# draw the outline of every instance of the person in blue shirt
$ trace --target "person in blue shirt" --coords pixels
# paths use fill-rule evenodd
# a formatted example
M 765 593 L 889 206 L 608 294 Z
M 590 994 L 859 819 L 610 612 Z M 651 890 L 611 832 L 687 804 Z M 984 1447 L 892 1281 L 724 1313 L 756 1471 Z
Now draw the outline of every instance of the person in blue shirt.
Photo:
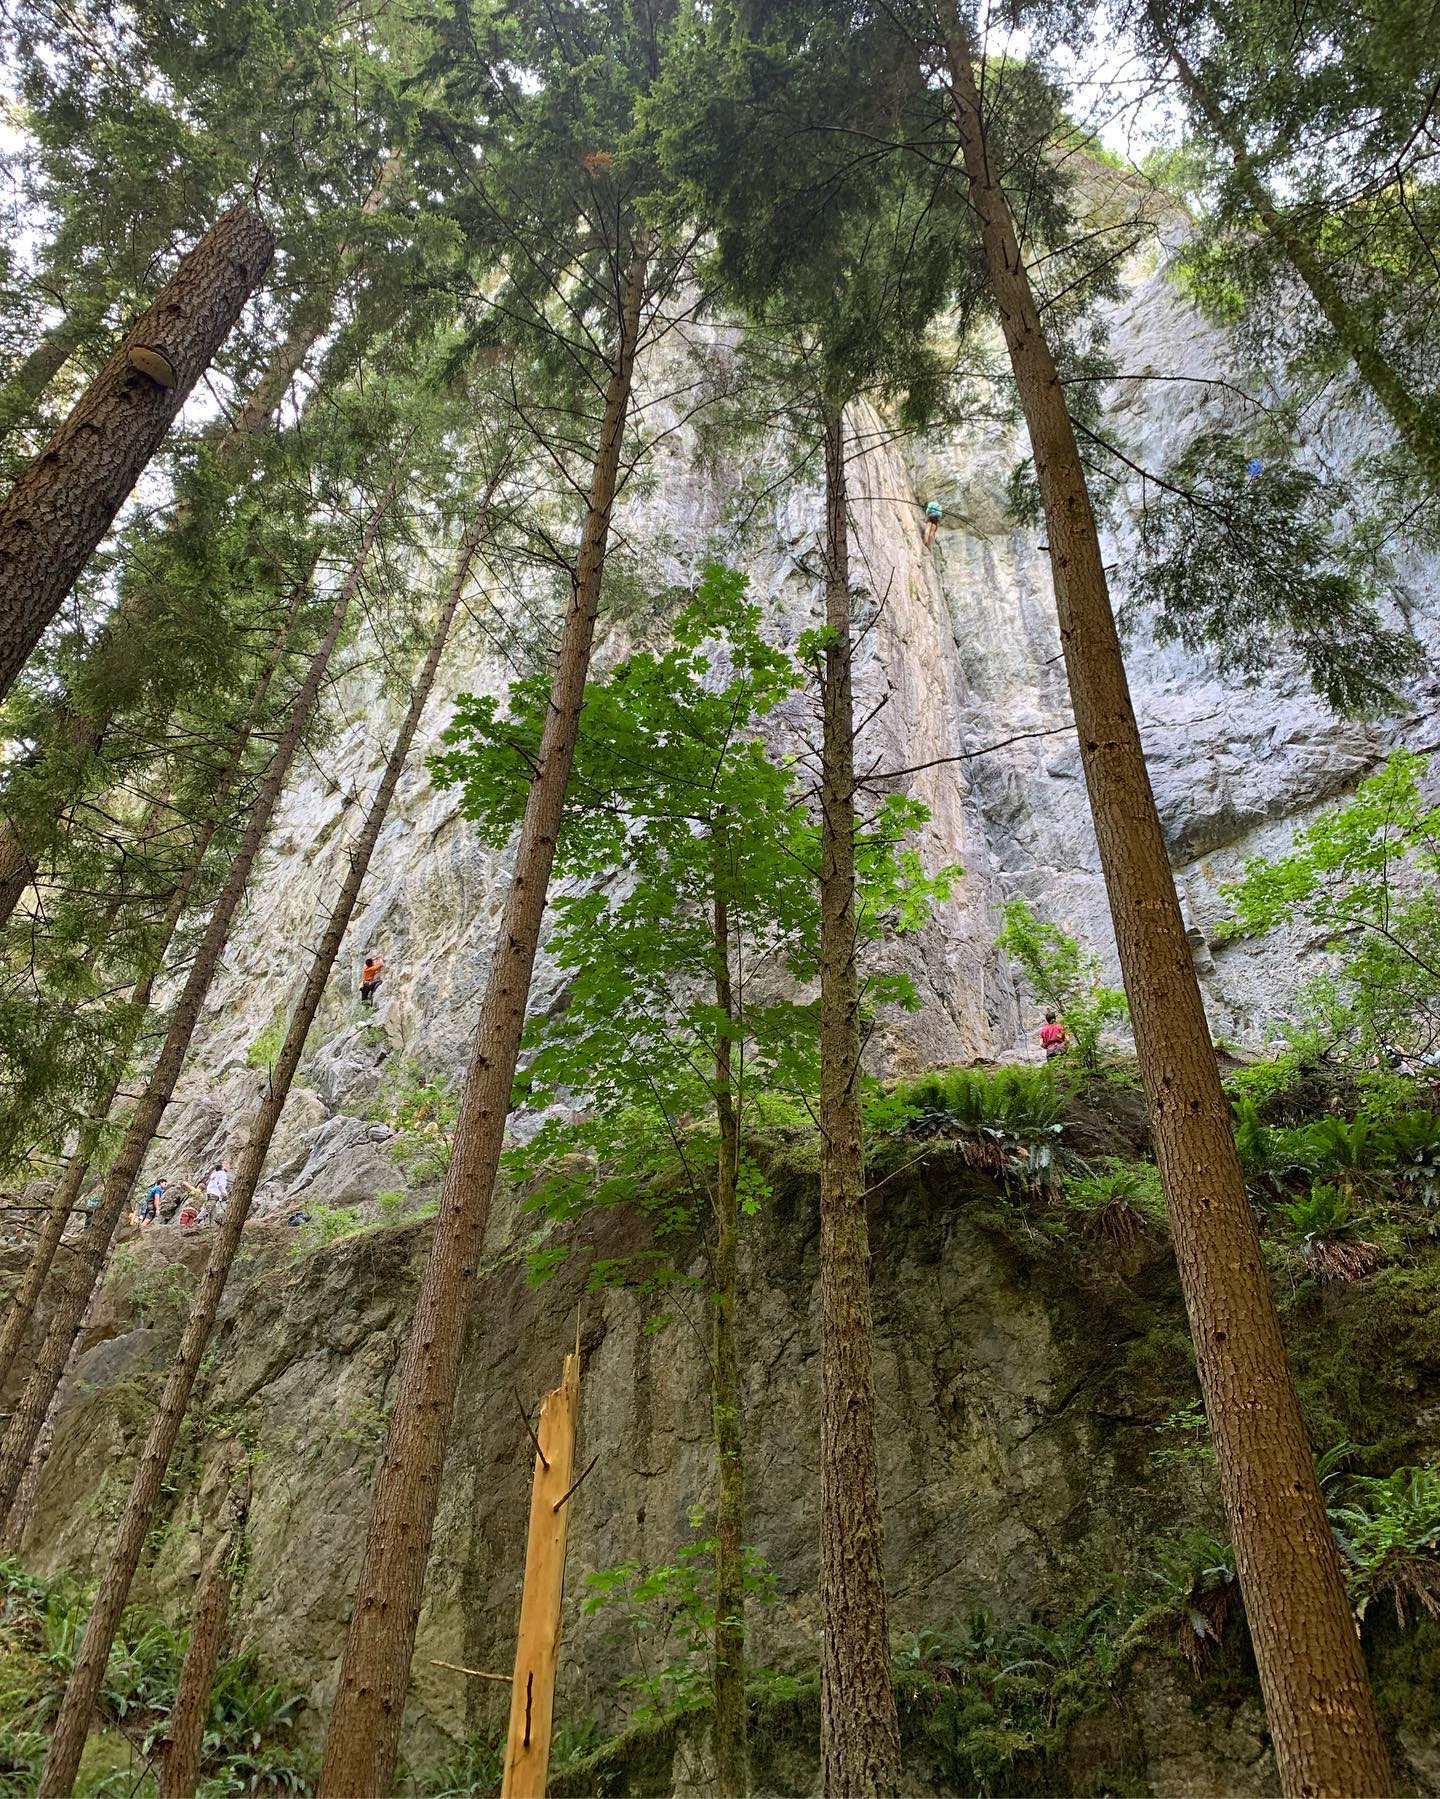
M 938 525 L 943 518 L 943 508 L 939 502 L 932 500 L 926 504 L 925 513 L 924 545 L 928 548 L 933 544 Z

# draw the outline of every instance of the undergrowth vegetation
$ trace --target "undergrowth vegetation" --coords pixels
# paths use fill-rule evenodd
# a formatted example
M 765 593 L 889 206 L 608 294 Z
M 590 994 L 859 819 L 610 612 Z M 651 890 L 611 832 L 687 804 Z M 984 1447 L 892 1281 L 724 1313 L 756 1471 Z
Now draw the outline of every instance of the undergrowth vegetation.
M 35 1790 L 48 1738 L 83 1635 L 91 1601 L 89 1593 L 66 1574 L 38 1578 L 8 1559 L 0 1562 L 0 1797 L 19 1799 Z M 104 1732 L 92 1745 L 92 1761 L 79 1789 L 87 1794 L 146 1799 L 155 1792 L 155 1771 L 185 1649 L 185 1637 L 145 1607 L 128 1607 L 106 1668 L 99 1709 Z M 264 1678 L 254 1654 L 223 1659 L 217 1671 L 203 1737 L 201 1799 L 228 1799 L 229 1794 L 280 1795 L 308 1793 L 314 1769 L 291 1739 L 305 1701 L 292 1689 Z

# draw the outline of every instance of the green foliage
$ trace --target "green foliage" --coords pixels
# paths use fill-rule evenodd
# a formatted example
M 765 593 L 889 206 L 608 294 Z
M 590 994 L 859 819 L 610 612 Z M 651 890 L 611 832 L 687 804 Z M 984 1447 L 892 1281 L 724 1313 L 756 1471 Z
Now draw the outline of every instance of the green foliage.
M 1170 1414 L 1153 1428 L 1163 1440 L 1162 1446 L 1152 1451 L 1149 1458 L 1152 1465 L 1158 1469 L 1193 1467 L 1209 1468 L 1214 1466 L 1215 1454 L 1209 1435 L 1209 1428 L 1202 1401 L 1197 1398 Z
M 317 1205 L 308 1211 L 308 1221 L 296 1227 L 289 1252 L 294 1258 L 312 1254 L 344 1238 L 361 1232 L 367 1228 L 358 1210 L 348 1207 L 332 1207 Z
M 711 1648 L 716 1624 L 713 1573 L 715 1541 L 698 1536 L 703 1513 L 697 1506 L 689 1517 L 696 1538 L 681 1547 L 674 1563 L 650 1567 L 631 1562 L 586 1574 L 585 1613 L 604 1613 L 614 1624 L 613 1639 L 632 1648 L 641 1672 L 623 1678 L 620 1684 L 638 1700 L 633 1716 L 638 1721 L 667 1719 L 709 1707 L 713 1698 Z M 776 1581 L 763 1557 L 749 1547 L 743 1551 L 743 1584 L 747 1603 L 774 1604 Z M 751 1676 L 762 1678 L 766 1671 L 754 1668 Z
M 1062 1750 L 1072 1721 L 1103 1703 L 1118 1665 L 1121 1627 L 1119 1607 L 1107 1600 L 1053 1627 L 1037 1622 L 1002 1630 L 985 1612 L 974 1613 L 965 1628 L 922 1630 L 903 1647 L 895 1659 L 896 1693 L 907 1741 L 919 1741 L 937 1759 L 946 1791 L 979 1793 L 1050 1790 L 1055 1784 L 1048 1762 Z
M 1338 714 L 1369 714 L 1395 704 L 1395 686 L 1422 665 L 1423 652 L 1407 631 L 1385 627 L 1379 616 L 1373 559 L 1338 536 L 1334 522 L 1345 501 L 1345 488 L 1266 448 L 1263 457 L 1231 427 L 1197 435 L 1166 478 L 1166 491 L 1146 496 L 1122 624 L 1133 632 L 1144 615 L 1160 642 L 1179 641 L 1190 652 L 1209 655 L 1220 675 L 1254 683 L 1273 674 L 1277 659 L 1296 654 L 1316 690 Z
M 0 1561 L 0 1651 L 0 1793 L 30 1791 L 20 1783 L 26 1769 L 43 1751 L 82 1640 L 91 1596 L 68 1576 L 36 1577 L 9 1560 Z M 244 1792 L 303 1793 L 309 1791 L 309 1771 L 289 1742 L 305 1700 L 290 1688 L 264 1680 L 254 1653 L 222 1660 L 218 1666 L 202 1742 L 203 1791 L 211 1799 Z M 100 1698 L 100 1716 L 105 1725 L 122 1727 L 148 1754 L 160 1736 L 173 1703 L 185 1639 L 144 1606 L 127 1607 L 106 1667 Z
M 1197 1677 L 1219 1649 L 1228 1621 L 1239 1600 L 1233 1547 L 1203 1532 L 1185 1531 L 1159 1545 L 1149 1577 L 1156 1598 L 1151 1623 L 1174 1623 L 1176 1647 Z
M 288 1012 L 282 1003 L 276 1009 L 268 1023 L 247 1049 L 245 1059 L 247 1066 L 272 1071 L 283 1046 L 288 1027 Z
M 1004 928 L 995 942 L 1011 958 L 1041 1004 L 1057 1012 L 1065 1026 L 1076 1057 L 1085 1069 L 1098 1069 L 1102 1034 L 1129 1016 L 1124 992 L 1101 983 L 1099 957 L 1057 926 L 1040 920 L 1028 902 L 1018 897 L 1006 902 Z
M 516 1179 L 542 1182 L 526 1203 L 557 1223 L 592 1205 L 643 1204 L 660 1239 L 695 1228 L 707 1208 L 724 1097 L 735 1107 L 740 1137 L 777 1116 L 793 1122 L 818 1083 L 815 1007 L 788 994 L 816 975 L 818 830 L 803 804 L 797 764 L 770 751 L 763 735 L 766 722 L 796 693 L 804 678 L 792 658 L 766 641 L 743 575 L 711 564 L 692 601 L 672 623 L 668 650 L 637 652 L 587 688 L 569 805 L 557 849 L 557 875 L 581 886 L 556 896 L 550 952 L 569 977 L 564 1008 L 527 1026 L 529 1058 L 515 1092 L 526 1109 L 567 1106 L 506 1159 Z M 549 694 L 546 678 L 512 687 L 505 714 L 493 698 L 462 698 L 435 771 L 439 783 L 463 785 L 465 809 L 490 842 L 504 842 L 522 812 Z M 915 803 L 892 795 L 857 839 L 858 919 L 862 940 L 917 928 L 957 871 L 927 875 L 906 842 L 927 816 Z M 868 983 L 866 1005 L 915 1002 L 908 980 L 876 974 Z M 677 1276 L 648 1250 L 629 1260 L 628 1273 L 651 1287 Z M 741 1154 L 739 1204 L 752 1213 L 765 1194 L 757 1166 Z M 531 1269 L 541 1279 L 557 1265 L 564 1247 L 540 1241 Z M 604 1285 L 616 1271 L 597 1263 L 589 1278 Z
M 1009 1132 L 1020 1137 L 1050 1133 L 1062 1126 L 1067 1101 L 1050 1066 L 1016 1064 L 993 1067 L 957 1067 L 898 1082 L 888 1089 L 867 1094 L 867 1122 L 881 1130 L 884 1120 L 893 1119 L 888 1129 L 916 1137 L 932 1134 L 929 1128 Z
M 1067 1207 L 1080 1215 L 1083 1226 L 1128 1253 L 1145 1233 L 1166 1228 L 1167 1216 L 1158 1168 L 1152 1163 L 1116 1161 L 1103 1168 L 1093 1169 L 1065 1182 L 1064 1196 Z
M 1318 1241 L 1345 1236 L 1352 1230 L 1354 1222 L 1349 1195 L 1334 1186 L 1316 1183 L 1303 1198 L 1278 1208 L 1295 1236 L 1306 1249 Z
M 1402 1467 L 1383 1478 L 1355 1477 L 1348 1480 L 1346 1502 L 1331 1507 L 1331 1520 L 1347 1562 L 1347 1582 L 1357 1617 L 1363 1618 L 1373 1599 L 1388 1594 L 1393 1600 L 1398 1624 L 1403 1630 L 1407 1621 L 1407 1602 L 1416 1602 L 1433 1618 L 1440 1619 L 1440 1468 Z
M 440 1763 L 423 1771 L 415 1782 L 422 1799 L 489 1799 L 499 1792 L 504 1769 L 505 1745 L 503 1737 L 479 1736 L 470 1737 L 462 1748 Z
M 1419 1058 L 1440 1042 L 1440 812 L 1421 798 L 1426 759 L 1406 750 L 1396 750 L 1378 773 L 1361 783 L 1349 800 L 1328 810 L 1296 834 L 1288 854 L 1249 859 L 1241 879 L 1223 888 L 1235 911 L 1225 934 L 1248 937 L 1294 922 L 1325 943 L 1335 956 L 1341 1052 L 1356 1066 L 1395 1056 Z
M 424 1185 L 444 1179 L 451 1158 L 455 1126 L 459 1118 L 460 1095 L 447 1075 L 430 1075 L 415 1057 L 405 1057 L 387 1065 L 371 1118 L 388 1126 L 394 1134 L 387 1144 L 387 1151 L 413 1185 Z

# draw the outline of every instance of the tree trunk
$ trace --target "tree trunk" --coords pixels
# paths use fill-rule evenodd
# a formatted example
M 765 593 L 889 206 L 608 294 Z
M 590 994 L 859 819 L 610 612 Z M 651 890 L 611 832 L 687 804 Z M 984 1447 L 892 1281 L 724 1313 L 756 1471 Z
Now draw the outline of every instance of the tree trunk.
M 58 1384 L 47 1409 L 39 1435 L 26 1466 L 19 1490 L 0 1531 L 0 1546 L 10 1553 L 18 1555 L 22 1539 L 33 1514 L 45 1468 L 53 1448 L 55 1431 L 64 1391 L 64 1381 Z M 83 1317 L 76 1341 L 89 1329 L 99 1295 L 97 1291 L 92 1297 Z M 76 1359 L 73 1349 L 65 1370 L 67 1379 Z
M 532 972 L 583 703 L 639 333 L 648 251 L 638 239 L 623 280 L 617 350 L 611 369 L 571 601 L 565 620 L 538 761 L 517 848 L 514 870 L 476 1029 L 449 1170 L 397 1387 L 372 1510 L 318 1790 L 321 1799 L 374 1799 L 393 1790 L 393 1773 L 459 1368 L 465 1318 L 502 1148 Z
M 215 454 L 222 468 L 234 464 L 249 441 L 264 428 L 323 326 L 319 322 L 291 334 L 275 352 L 243 407 L 219 441 Z M 61 694 L 49 704 L 53 732 L 63 732 L 63 753 L 69 785 L 64 796 L 48 795 L 37 828 L 49 833 L 57 816 L 83 788 L 86 763 L 98 752 L 114 715 L 108 710 L 91 713 L 73 709 L 69 695 Z M 36 831 L 25 823 L 23 813 L 0 820 L 0 927 L 8 920 L 36 875 Z M 123 584 L 120 601 L 93 654 L 148 629 L 150 593 L 145 585 Z M 46 736 L 50 748 L 36 756 L 37 763 L 54 755 L 55 737 Z M 24 770 L 27 778 L 34 779 L 37 771 L 33 765 Z
M 1044 506 L 1062 644 L 1097 840 L 1220 1479 L 1282 1783 L 1290 1795 L 1375 1795 L 1391 1792 L 1387 1760 L 1241 1171 L 1131 700 L 1090 502 L 1066 404 L 1023 265 L 1007 200 L 990 165 L 968 41 L 951 5 L 948 51 L 949 77 L 970 192 L 981 224 L 985 258 L 1031 440 Z
M 317 949 L 236 1172 L 233 1188 L 145 1443 L 112 1553 L 104 1573 L 56 1723 L 39 1790 L 46 1799 L 71 1792 L 112 1646 L 160 1493 L 272 1140 L 340 948 L 430 692 L 484 525 L 484 509 L 464 537 L 454 575 L 405 717 L 351 856 L 349 868 Z
M 135 1110 L 105 1183 L 102 1200 L 89 1230 L 77 1246 L 70 1279 L 0 1451 L 0 1515 L 7 1513 L 51 1394 L 60 1379 L 86 1303 L 102 1271 L 113 1234 L 125 1210 L 138 1172 L 171 1096 L 249 876 L 295 756 L 313 716 L 329 661 L 393 490 L 393 486 L 369 520 L 357 556 L 337 596 L 327 628 L 300 689 L 288 727 L 269 764 L 248 823 L 174 1009 L 156 1065 Z
M 224 1495 L 225 1522 L 221 1537 L 206 1563 L 193 1612 L 189 1638 L 179 1676 L 158 1781 L 158 1799 L 194 1799 L 200 1780 L 204 1733 L 216 1671 L 224 1644 L 232 1588 L 252 1496 L 248 1458 L 242 1461 Z
M 217 782 L 192 852 L 167 906 L 148 966 L 130 996 L 131 1023 L 116 1056 L 107 1094 L 96 1104 L 94 1117 L 98 1126 L 105 1123 L 125 1075 L 141 1026 L 149 1010 L 154 985 L 162 971 L 174 932 L 185 912 L 249 746 L 253 724 L 262 713 L 272 681 L 305 593 L 298 588 L 243 718 L 229 758 Z M 82 1191 L 92 1149 L 84 1132 L 58 1186 L 22 1282 L 13 1299 L 0 1338 L 0 1389 L 6 1381 L 46 1282 L 66 1226 Z
M 91 295 L 84 303 L 73 308 L 44 334 L 0 389 L 0 432 L 7 431 L 22 422 L 84 340 L 97 325 L 104 310 L 103 300 Z
M 747 1721 L 745 1702 L 745 1596 L 743 1550 L 745 1494 L 739 1363 L 736 1328 L 739 1214 L 738 1193 L 740 1143 L 731 1036 L 717 1034 L 714 1079 L 719 1148 L 716 1183 L 712 1302 L 714 1307 L 712 1416 L 717 1462 L 717 1507 L 715 1564 L 714 1701 L 712 1732 L 719 1799 L 741 1799 L 748 1792 Z M 734 1002 L 730 972 L 729 920 L 725 897 L 728 868 L 719 867 L 714 908 L 715 1003 L 721 1017 L 734 1022 Z M 717 852 L 724 858 L 724 834 L 717 839 Z
M 268 267 L 275 243 L 268 227 L 243 204 L 226 213 L 196 246 L 127 335 L 50 443 L 23 471 L 0 506 L 0 697 L 6 694 L 157 448 L 196 381 L 208 366 Z
M 861 1046 L 855 893 L 855 786 L 846 467 L 843 414 L 825 419 L 824 456 L 826 495 L 825 592 L 826 642 L 822 726 L 820 929 L 822 1436 L 821 1449 L 820 1590 L 823 1624 L 821 1715 L 823 1785 L 827 1794 L 869 1798 L 898 1793 L 900 1774 L 898 1718 L 891 1675 L 879 1489 L 860 1077 Z
M 1432 491 L 1440 495 L 1440 441 L 1408 384 L 1379 347 L 1369 326 L 1356 316 L 1316 250 L 1275 203 L 1256 168 L 1243 135 L 1215 101 L 1175 41 L 1173 27 L 1151 3 L 1146 11 L 1174 66 L 1184 90 L 1220 142 L 1230 151 L 1238 182 L 1269 233 L 1282 250 L 1363 379 L 1422 470 Z

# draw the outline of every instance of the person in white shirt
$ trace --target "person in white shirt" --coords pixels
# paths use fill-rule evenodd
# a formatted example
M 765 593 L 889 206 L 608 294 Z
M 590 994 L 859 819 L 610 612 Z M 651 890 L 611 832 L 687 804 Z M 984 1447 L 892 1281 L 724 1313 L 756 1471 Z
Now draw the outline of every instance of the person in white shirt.
M 204 1222 L 214 1221 L 218 1223 L 223 1214 L 229 1192 L 230 1178 L 222 1162 L 216 1166 L 210 1175 L 206 1187 L 206 1192 L 209 1203 L 205 1209 L 209 1216 Z

